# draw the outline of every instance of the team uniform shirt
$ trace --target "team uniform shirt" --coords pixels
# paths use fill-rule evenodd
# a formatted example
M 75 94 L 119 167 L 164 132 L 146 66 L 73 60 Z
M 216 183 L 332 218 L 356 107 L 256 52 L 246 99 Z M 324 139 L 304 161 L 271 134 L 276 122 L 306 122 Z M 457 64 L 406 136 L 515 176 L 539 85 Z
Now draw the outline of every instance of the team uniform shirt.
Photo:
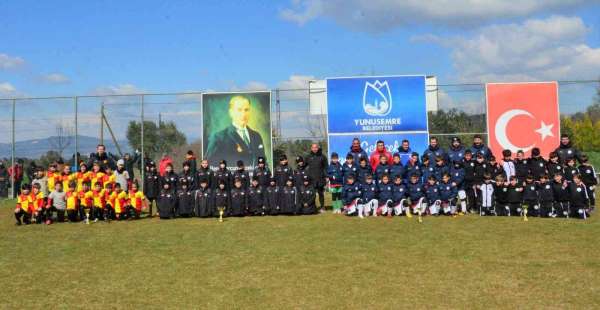
M 424 197 L 424 191 L 423 186 L 420 182 L 414 183 L 410 182 L 407 186 L 407 194 L 413 204 L 416 204 L 419 200 L 420 199 Z
M 105 195 L 104 199 L 106 203 L 106 205 L 110 207 L 110 208 L 114 208 L 116 196 L 111 195 L 114 193 L 112 191 L 104 190 L 104 195 Z
M 440 198 L 443 202 L 447 202 L 457 197 L 457 188 L 451 181 L 447 183 L 441 182 L 440 182 L 438 186 L 440 197 Z
M 102 209 L 105 207 L 106 203 L 106 190 L 102 189 L 99 191 L 93 191 L 93 205 L 95 208 L 99 208 Z
M 94 201 L 93 193 L 92 191 L 88 191 L 84 192 L 85 191 L 81 191 L 78 193 L 80 201 L 80 206 L 84 207 L 85 208 L 89 208 L 93 207 Z
M 89 177 L 90 177 L 91 184 L 91 188 L 94 188 L 96 183 L 99 181 L 103 181 L 103 179 L 105 175 L 103 172 L 91 172 Z
M 354 184 L 345 184 L 342 191 L 342 201 L 344 205 L 349 205 L 356 199 L 361 197 L 360 185 L 356 182 L 352 183 Z
M 111 198 L 114 202 L 114 209 L 117 214 L 123 213 L 128 202 L 128 197 L 126 192 L 124 191 L 118 192 L 120 193 L 114 192 L 112 193 Z
M 130 191 L 128 195 L 128 198 L 130 202 L 130 205 L 136 209 L 136 210 L 141 211 L 143 205 L 143 201 L 146 199 L 142 191 Z
M 48 189 L 50 190 L 54 190 L 55 186 L 56 183 L 60 181 L 60 177 L 57 173 L 53 172 L 47 172 L 47 179 Z
M 46 198 L 43 192 L 40 191 L 39 193 L 35 194 L 31 193 L 33 197 L 34 201 L 34 210 L 36 211 L 44 208 L 46 204 L 45 205 Z
M 34 205 L 34 198 L 35 197 L 30 194 L 26 195 L 22 194 L 17 197 L 17 204 L 20 208 L 21 210 L 25 212 L 30 213 L 33 211 Z
M 394 187 L 392 183 L 388 182 L 387 184 L 385 183 L 379 183 L 378 188 L 379 198 L 379 202 L 382 206 L 384 204 L 389 200 L 393 201 Z
M 63 188 L 68 188 L 70 183 L 75 180 L 76 180 L 74 174 L 66 174 L 62 173 L 60 177 L 60 180 L 62 183 Z
M 67 191 L 66 194 L 66 209 L 69 210 L 75 210 L 78 208 L 79 202 L 79 198 L 77 192 L 73 191 Z
M 343 184 L 343 175 L 342 166 L 339 162 L 335 163 L 331 162 L 327 169 L 327 174 L 329 181 L 329 186 L 332 188 L 341 188 Z
M 511 160 L 507 160 L 503 162 L 502 167 L 505 173 L 505 178 L 506 180 L 510 180 L 510 177 L 515 176 L 516 176 L 516 168 L 515 163 Z
M 395 184 L 394 182 L 392 189 L 392 199 L 395 204 L 399 204 L 402 200 L 406 198 L 407 193 L 405 185 L 401 183 L 399 184 Z
M 86 182 L 91 181 L 90 175 L 92 174 L 88 171 L 89 172 L 78 172 L 74 174 L 73 178 L 76 180 L 77 184 L 76 190 L 79 191 L 81 191 L 83 187 L 83 183 Z
M 109 186 L 107 185 L 112 185 L 112 189 L 113 188 L 116 183 L 116 175 L 112 174 L 108 175 L 109 174 L 104 174 L 100 180 L 102 181 L 103 187 L 105 189 Z
M 347 184 L 347 180 L 349 176 L 353 176 L 355 180 L 355 184 L 358 180 L 359 183 L 361 180 L 356 178 L 358 178 L 358 169 L 357 165 L 353 163 L 351 164 L 350 165 L 347 161 L 342 165 L 343 179 L 343 184 L 345 185 Z

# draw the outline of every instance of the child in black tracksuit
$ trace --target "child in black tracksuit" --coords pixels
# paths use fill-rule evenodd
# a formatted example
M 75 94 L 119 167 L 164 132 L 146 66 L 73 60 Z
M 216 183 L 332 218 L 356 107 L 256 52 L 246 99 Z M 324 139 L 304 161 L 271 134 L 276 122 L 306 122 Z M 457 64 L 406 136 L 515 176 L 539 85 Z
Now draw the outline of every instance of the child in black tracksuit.
M 188 191 L 192 191 L 196 189 L 197 184 L 196 183 L 196 178 L 195 173 L 192 172 L 191 167 L 191 162 L 189 161 L 185 161 L 182 167 L 183 169 L 179 176 L 179 181 L 180 183 L 184 181 L 187 183 L 187 189 Z
M 570 158 L 566 160 L 566 164 L 564 168 L 564 178 L 569 182 L 573 182 L 574 176 L 575 175 L 579 173 L 577 166 L 576 168 L 576 163 L 575 158 Z
M 518 184 L 516 176 L 510 179 L 510 183 L 507 188 L 507 193 L 506 198 L 508 206 L 508 216 L 516 215 L 520 215 L 522 211 L 521 205 L 523 201 L 523 189 L 522 185 Z
M 253 176 L 249 189 L 247 190 L 248 208 L 248 213 L 251 215 L 266 215 L 267 213 L 265 206 L 265 191 L 263 187 L 259 182 L 259 178 L 257 176 Z
M 230 192 L 230 203 L 229 216 L 234 216 L 238 217 L 243 216 L 248 213 L 248 208 L 246 191 L 243 187 L 242 181 L 239 177 L 234 180 L 234 186 Z
M 547 217 L 551 215 L 553 211 L 553 206 L 555 198 L 554 197 L 554 192 L 550 183 L 547 175 L 542 175 L 539 183 L 537 186 L 539 197 L 539 216 L 543 217 Z
M 160 219 L 171 219 L 174 215 L 174 211 L 176 207 L 177 201 L 176 195 L 173 192 L 170 187 L 170 183 L 166 182 L 162 184 L 162 189 L 157 199 L 157 207 Z
M 284 154 L 280 156 L 279 161 L 279 166 L 275 168 L 274 175 L 274 177 L 276 181 L 276 185 L 279 187 L 283 187 L 285 186 L 288 179 L 293 176 L 293 172 L 291 168 L 289 167 L 288 162 L 287 156 Z
M 573 177 L 573 182 L 569 183 L 569 188 L 571 208 L 572 216 L 576 216 L 580 218 L 586 219 L 589 215 L 589 198 L 587 194 L 587 190 L 585 185 L 582 180 L 581 176 L 576 173 Z
M 237 179 L 241 180 L 241 188 L 245 190 L 249 188 L 250 183 L 250 179 L 249 174 L 245 167 L 244 162 L 241 160 L 237 160 L 237 165 L 238 169 L 237 170 L 233 172 L 232 177 L 234 180 Z
M 258 178 L 258 182 L 259 184 L 263 189 L 269 186 L 269 184 L 271 177 L 271 172 L 267 166 L 266 161 L 264 157 L 259 157 L 257 160 L 257 167 L 252 174 Z
M 507 203 L 507 197 L 508 189 L 506 180 L 504 176 L 501 175 L 496 177 L 493 186 L 494 205 L 494 209 L 497 215 L 508 215 L 509 209 Z
M 198 189 L 194 193 L 195 215 L 199 217 L 209 217 L 213 215 L 212 211 L 213 199 L 213 191 L 210 187 L 207 178 L 199 179 L 199 185 Z
M 554 210 L 550 216 L 553 217 L 559 216 L 568 217 L 570 216 L 570 196 L 568 186 L 568 181 L 564 180 L 561 174 L 559 173 L 554 175 L 554 179 L 551 185 L 553 190 L 554 196 Z
M 223 212 L 223 216 L 226 216 L 228 214 L 230 207 L 230 195 L 227 189 L 226 185 L 225 180 L 221 179 L 221 180 L 217 182 L 217 187 L 215 190 L 214 195 L 213 204 L 211 208 L 213 214 L 217 217 L 219 217 L 220 212 Z
M 531 154 L 532 155 L 530 159 L 529 160 L 529 165 L 530 175 L 532 175 L 534 179 L 535 180 L 539 180 L 540 176 L 548 173 L 547 169 L 546 168 L 547 164 L 545 159 L 540 155 L 540 149 L 538 148 L 533 148 Z
M 526 209 L 528 213 L 533 216 L 539 216 L 539 204 L 538 187 L 534 181 L 532 176 L 527 176 L 525 185 L 523 187 L 523 209 Z
M 153 205 L 156 201 L 159 195 L 161 190 L 160 183 L 160 177 L 156 169 L 155 163 L 152 160 L 149 164 L 149 169 L 146 174 L 144 180 L 144 196 L 148 199 L 149 211 L 149 215 L 153 217 Z
M 525 182 L 525 178 L 530 174 L 529 161 L 529 160 L 524 157 L 524 152 L 520 149 L 517 153 L 517 157 L 515 161 L 514 160 L 515 172 L 515 176 L 517 177 L 518 183 L 522 184 L 523 183 Z
M 279 209 L 279 214 L 286 215 L 293 215 L 297 209 L 298 203 L 298 195 L 297 190 L 293 183 L 293 177 L 291 176 L 285 181 L 285 186 L 280 190 L 279 201 L 280 211 Z
M 177 192 L 177 212 L 178 216 L 186 218 L 192 216 L 195 205 L 194 196 L 193 192 L 189 190 L 189 185 L 186 179 L 181 179 L 180 186 Z
M 464 178 L 464 189 L 466 193 L 467 197 L 467 209 L 472 212 L 475 210 L 476 204 L 476 192 L 474 187 L 475 185 L 475 162 L 472 158 L 472 154 L 470 150 L 466 150 L 464 156 L 463 160 Z
M 590 207 L 593 211 L 596 202 L 595 195 L 595 191 L 597 184 L 598 186 L 598 181 L 594 167 L 590 164 L 589 159 L 587 155 L 582 155 L 581 160 L 582 164 L 578 168 L 579 173 L 581 176 L 582 180 L 586 187 L 588 191 L 588 196 L 590 203 Z
M 264 197 L 265 203 L 264 202 L 266 214 L 275 215 L 279 214 L 279 202 L 280 188 L 276 184 L 275 178 L 270 178 L 269 182 L 269 186 L 265 188 L 265 195 Z
M 316 202 L 315 204 L 316 193 L 312 185 L 308 176 L 304 176 L 302 185 L 298 189 L 298 214 L 309 215 L 316 213 Z
M 219 164 L 218 169 L 214 172 L 213 177 L 214 177 L 215 185 L 219 188 L 220 184 L 224 184 L 225 186 L 225 190 L 230 190 L 231 186 L 232 178 L 231 172 L 227 169 L 227 164 L 225 160 L 221 160 Z
M 166 165 L 165 172 L 164 176 L 162 176 L 159 182 L 162 189 L 163 188 L 164 190 L 164 184 L 167 183 L 169 184 L 169 188 L 174 195 L 177 191 L 177 187 L 179 179 L 178 175 L 173 171 L 173 167 L 170 163 Z

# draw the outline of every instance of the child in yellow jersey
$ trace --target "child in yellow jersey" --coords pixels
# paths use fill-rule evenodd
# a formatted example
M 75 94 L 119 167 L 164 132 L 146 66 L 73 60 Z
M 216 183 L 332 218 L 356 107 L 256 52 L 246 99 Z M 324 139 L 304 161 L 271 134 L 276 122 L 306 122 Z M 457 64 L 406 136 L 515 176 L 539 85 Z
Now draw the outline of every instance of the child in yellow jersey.
M 57 172 L 56 167 L 56 163 L 53 163 L 49 165 L 48 170 L 46 174 L 47 178 L 48 189 L 54 189 L 57 182 L 60 182 L 60 174 Z
M 33 209 L 33 198 L 30 192 L 31 188 L 29 184 L 23 184 L 21 188 L 21 192 L 17 199 L 17 205 L 14 211 L 16 220 L 16 225 L 20 225 L 24 222 L 25 224 L 29 224 L 30 222 Z
M 33 209 L 32 219 L 33 219 L 35 223 L 41 224 L 43 221 L 43 217 L 46 205 L 46 198 L 44 194 L 41 190 L 41 185 L 37 183 L 32 185 L 32 189 Z
M 129 214 L 139 220 L 142 210 L 148 209 L 148 203 L 142 191 L 139 191 L 137 182 L 132 182 L 131 189 L 128 194 L 129 202 Z
M 101 181 L 103 180 L 104 174 L 101 169 L 100 164 L 100 163 L 96 161 L 96 162 L 93 163 L 92 170 L 90 174 L 91 186 L 93 189 L 95 186 L 96 182 Z
M 106 200 L 105 191 L 101 182 L 97 182 L 93 190 L 93 202 L 92 215 L 95 223 L 99 220 L 107 220 L 106 207 Z
M 105 209 L 105 219 L 109 221 L 113 219 L 114 219 L 114 206 L 116 197 L 113 197 L 113 185 L 111 184 L 107 184 L 109 185 L 104 185 Z
M 93 193 L 90 188 L 90 182 L 84 182 L 82 186 L 82 190 L 78 192 L 79 200 L 79 205 L 80 207 L 79 212 L 80 220 L 84 221 L 84 223 L 89 224 L 90 222 L 90 214 L 93 207 Z
M 122 190 L 121 185 L 117 182 L 114 186 L 114 191 L 111 196 L 112 199 L 114 199 L 114 211 L 116 220 L 121 220 L 125 218 L 127 209 L 128 201 L 128 197 L 126 192 Z
M 63 188 L 68 188 L 70 182 L 73 181 L 74 181 L 74 176 L 71 174 L 69 165 L 64 165 L 62 172 L 60 175 L 60 179 L 63 184 Z
M 80 165 L 80 169 L 79 171 L 75 173 L 74 178 L 76 179 L 77 183 L 77 191 L 81 191 L 83 187 L 83 183 L 86 182 L 90 182 L 91 180 L 90 175 L 92 174 L 88 171 L 86 163 L 81 163 Z
M 69 184 L 68 189 L 65 195 L 67 216 L 70 222 L 76 222 L 77 220 L 77 214 L 79 207 L 79 199 L 78 194 L 76 191 L 76 184 L 77 183 L 73 182 Z
M 102 179 L 105 187 L 110 184 L 110 185 L 114 185 L 116 182 L 116 177 L 112 170 L 113 169 L 109 166 L 106 166 L 104 172 L 105 172 L 103 177 Z

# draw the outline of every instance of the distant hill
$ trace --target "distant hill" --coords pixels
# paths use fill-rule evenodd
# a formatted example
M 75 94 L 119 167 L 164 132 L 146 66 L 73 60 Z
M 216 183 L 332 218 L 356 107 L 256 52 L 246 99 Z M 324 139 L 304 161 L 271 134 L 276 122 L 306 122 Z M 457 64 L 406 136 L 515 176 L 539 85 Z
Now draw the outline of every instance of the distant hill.
M 20 158 L 24 157 L 29 158 L 36 159 L 43 155 L 48 151 L 54 149 L 51 142 L 57 138 L 54 136 L 45 138 L 32 140 L 16 141 L 15 150 L 15 156 Z M 79 153 L 83 155 L 87 155 L 95 150 L 98 143 L 99 143 L 99 139 L 95 137 L 85 136 L 78 136 Z M 0 143 L 0 158 L 11 158 L 11 143 Z M 111 139 L 105 138 L 104 144 L 106 145 L 108 151 L 114 154 L 118 154 L 117 149 Z M 70 146 L 63 152 L 63 157 L 69 158 L 73 155 L 75 148 L 75 142 L 73 138 Z M 128 141 L 118 141 L 119 145 L 123 153 L 132 151 L 127 142 Z

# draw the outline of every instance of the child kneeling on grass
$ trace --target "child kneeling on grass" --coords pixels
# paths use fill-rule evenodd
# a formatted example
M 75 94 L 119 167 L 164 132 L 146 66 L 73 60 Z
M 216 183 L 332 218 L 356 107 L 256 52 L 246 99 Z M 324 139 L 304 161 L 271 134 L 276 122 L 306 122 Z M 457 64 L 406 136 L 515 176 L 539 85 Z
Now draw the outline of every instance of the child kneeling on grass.
M 46 224 L 52 224 L 53 213 L 56 212 L 57 217 L 57 221 L 62 223 L 65 219 L 66 199 L 66 194 L 63 190 L 62 183 L 59 182 L 54 184 L 54 189 L 48 196 L 48 201 L 46 207 L 45 214 Z
M 164 182 L 160 193 L 156 201 L 157 205 L 158 213 L 160 219 L 169 219 L 173 218 L 177 200 L 175 193 L 171 189 L 171 183 L 167 182 Z
M 22 223 L 29 224 L 31 220 L 32 216 L 33 208 L 33 197 L 30 193 L 30 184 L 23 184 L 21 187 L 21 194 L 17 198 L 17 204 L 14 213 L 15 213 L 16 225 L 21 225 Z
M 128 215 L 130 219 L 139 219 L 142 211 L 148 208 L 148 204 L 143 192 L 139 190 L 139 185 L 135 180 L 131 185 L 131 189 L 128 194 L 128 202 L 129 200 L 128 209 Z
M 360 185 L 355 182 L 353 174 L 346 177 L 346 183 L 343 188 L 342 193 L 342 201 L 344 205 L 344 213 L 347 215 L 357 215 L 361 218 L 363 218 L 363 207 L 358 203 L 361 197 Z

